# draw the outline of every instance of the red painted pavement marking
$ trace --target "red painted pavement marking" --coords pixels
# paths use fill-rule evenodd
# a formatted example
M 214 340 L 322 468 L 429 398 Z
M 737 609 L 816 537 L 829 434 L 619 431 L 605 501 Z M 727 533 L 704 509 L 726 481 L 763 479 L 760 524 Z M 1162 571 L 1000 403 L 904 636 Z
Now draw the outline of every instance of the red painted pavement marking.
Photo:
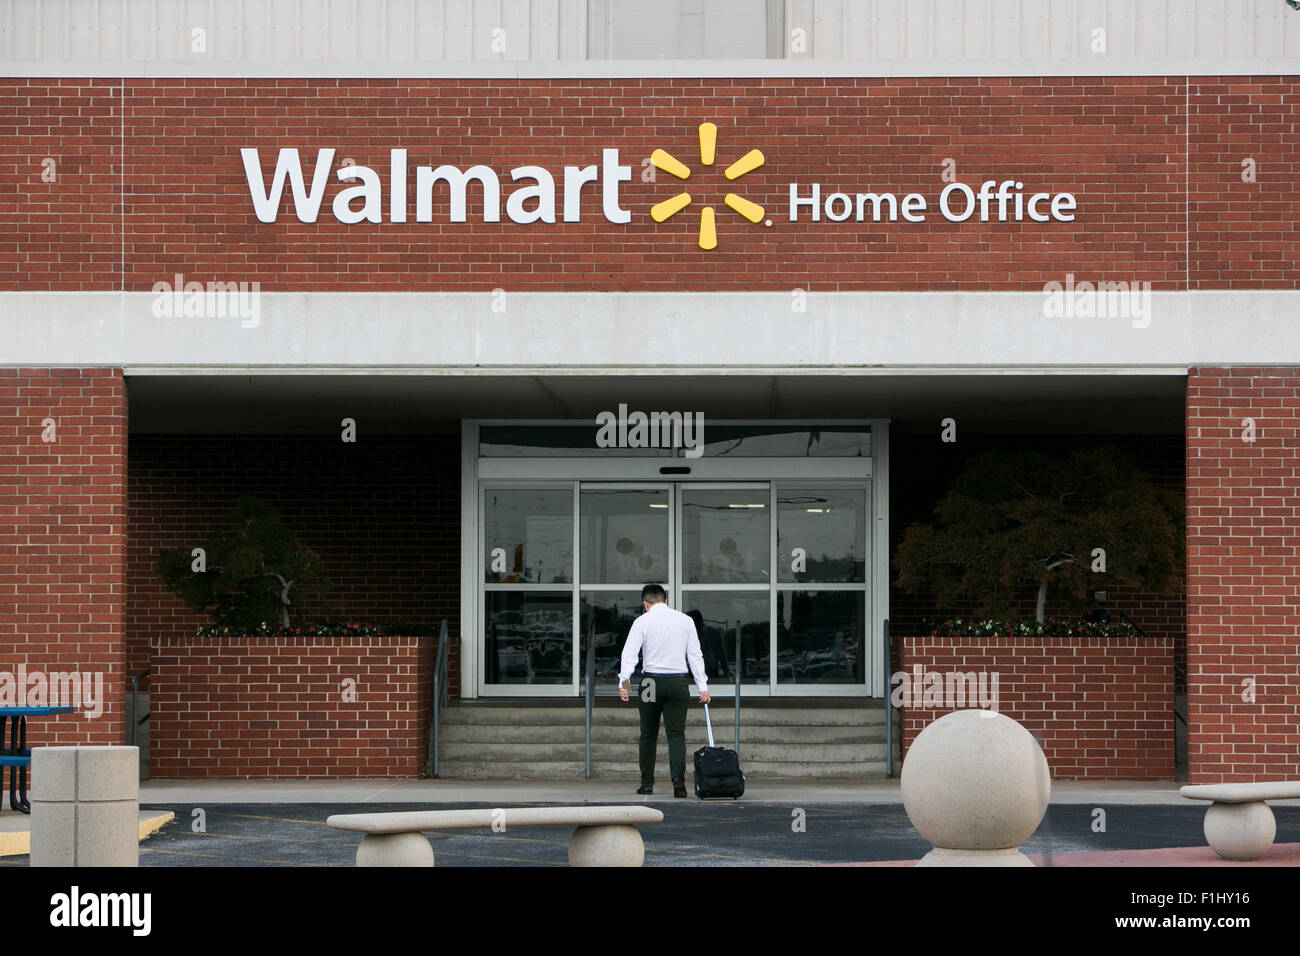
M 1209 846 L 1136 850 L 1055 853 L 1049 857 L 1039 854 L 1028 856 L 1037 866 L 1048 867 L 1267 867 L 1300 866 L 1300 842 L 1274 845 L 1257 861 L 1241 862 L 1222 860 Z M 897 860 L 854 863 L 827 864 L 833 866 L 864 867 L 906 867 L 916 865 L 916 860 Z

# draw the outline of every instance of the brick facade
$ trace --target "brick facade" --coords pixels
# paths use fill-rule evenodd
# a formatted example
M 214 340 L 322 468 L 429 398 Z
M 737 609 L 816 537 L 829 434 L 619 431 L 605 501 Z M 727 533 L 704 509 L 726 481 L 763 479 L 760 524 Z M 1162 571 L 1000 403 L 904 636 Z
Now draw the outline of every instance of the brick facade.
M 163 589 L 154 565 L 159 551 L 198 543 L 206 532 L 225 529 L 237 497 L 254 494 L 276 509 L 303 545 L 319 553 L 336 588 L 326 600 L 337 611 L 334 620 L 365 623 L 415 623 L 434 630 L 444 618 L 449 622 L 452 693 L 459 694 L 460 445 L 458 436 L 365 437 L 353 445 L 332 436 L 213 436 L 141 435 L 131 436 L 127 614 L 128 654 L 132 674 L 150 666 L 149 647 L 162 638 L 185 638 L 208 621 Z
M 0 290 L 148 290 L 161 281 L 259 281 L 264 291 L 443 291 L 1034 290 L 1064 278 L 1150 281 L 1155 289 L 1297 289 L 1300 273 L 1290 253 L 1300 223 L 1300 158 L 1287 146 L 1300 109 L 1300 79 L 1284 77 L 409 80 L 384 79 L 0 78 L 0 169 L 18 186 L 0 201 Z M 0 480 L 1 570 L 0 658 L 14 667 L 101 667 L 107 679 L 104 716 L 48 721 L 41 742 L 121 742 L 123 686 L 162 642 L 188 639 L 201 620 L 162 592 L 151 571 L 155 554 L 219 525 L 239 493 L 257 494 L 279 509 L 336 577 L 338 617 L 451 623 L 453 662 L 459 645 L 459 449 L 455 438 L 385 439 L 341 447 L 336 438 L 132 436 L 127 480 L 126 383 L 116 370 L 0 371 L 0 428 L 11 467 Z M 1187 398 L 1188 599 L 1111 591 L 1111 602 L 1181 654 L 1180 631 L 1188 630 L 1191 779 L 1251 779 L 1300 773 L 1294 597 L 1289 442 L 1296 434 L 1296 370 L 1193 370 Z M 480 187 L 470 187 L 470 222 L 449 223 L 442 184 L 431 223 L 389 219 L 388 149 L 407 148 L 410 165 L 491 165 L 509 196 L 511 167 L 599 166 L 602 148 L 616 148 L 633 173 L 619 194 L 633 221 L 619 226 L 603 218 L 599 187 L 582 191 L 581 222 L 482 223 Z M 344 184 L 331 175 L 316 224 L 299 223 L 286 196 L 275 224 L 257 222 L 238 150 L 258 146 L 268 175 L 278 147 L 299 147 L 309 177 L 319 146 L 377 170 L 384 185 L 384 223 L 341 225 L 328 210 Z M 1020 178 L 1028 191 L 1074 192 L 1079 204 L 1075 223 L 945 222 L 934 207 L 949 157 L 961 182 Z M 926 223 L 787 221 L 789 183 L 830 192 L 922 192 L 930 203 Z M 931 451 L 900 433 L 893 457 L 893 535 L 923 519 L 975 443 Z M 684 188 L 666 172 L 643 178 L 644 159 L 659 146 L 688 164 L 693 205 L 665 223 L 653 223 L 648 208 Z M 1142 438 L 1131 442 L 1164 481 L 1178 482 L 1177 442 Z M 699 166 L 695 126 L 706 119 L 719 125 L 719 165 Z M 747 222 L 720 203 L 729 190 L 764 206 L 772 227 Z M 719 248 L 706 254 L 695 245 L 700 206 L 717 207 Z M 768 161 L 733 184 L 722 179 L 724 165 L 755 146 Z M 895 633 L 913 627 L 925 609 L 895 592 Z M 1243 416 L 1258 420 L 1255 443 L 1234 437 Z M 58 441 L 41 443 L 40 422 L 55 419 Z M 1121 765 L 1146 774 L 1154 761 L 1136 757 Z M 1258 163 L 1257 182 L 1241 178 L 1245 158 Z M 1245 679 L 1254 678 L 1255 700 L 1241 699 Z
M 1148 280 L 1156 288 L 1296 288 L 1300 275 L 1287 251 L 1296 240 L 1300 163 L 1285 139 L 1300 107 L 1295 77 L 984 78 L 559 79 L 555 80 L 239 79 L 0 79 L 0 155 L 6 180 L 24 185 L 0 202 L 0 289 L 150 289 L 158 281 L 259 281 L 265 291 L 715 290 L 1034 290 L 1065 277 Z M 633 173 L 619 194 L 632 222 L 612 224 L 602 215 L 599 187 L 582 191 L 580 222 L 484 223 L 479 185 L 470 186 L 468 223 L 448 222 L 444 185 L 438 186 L 432 223 L 415 223 L 413 185 L 408 192 L 411 222 L 388 222 L 389 148 L 407 148 L 409 166 L 486 164 L 503 179 L 503 200 L 515 187 L 508 170 L 536 163 L 562 178 L 563 166 L 600 164 L 602 148 L 616 148 Z M 331 176 L 317 223 L 299 223 L 286 196 L 274 225 L 257 222 L 239 151 L 257 146 L 268 176 L 278 147 L 299 147 L 310 180 L 318 147 L 376 170 L 384 189 L 384 222 L 341 225 L 330 213 L 333 197 L 347 185 Z M 935 210 L 948 158 L 962 183 L 1018 178 L 1032 191 L 1074 192 L 1079 204 L 1074 223 L 946 222 Z M 789 183 L 835 192 L 921 192 L 930 204 L 923 223 L 788 221 Z M 646 182 L 644 160 L 660 146 L 690 166 L 693 206 L 662 224 L 651 221 L 648 208 L 682 190 L 682 182 L 663 172 Z M 704 120 L 719 124 L 718 165 L 700 166 L 696 128 Z M 696 245 L 700 207 L 718 209 L 719 246 L 705 255 Z M 730 190 L 762 205 L 773 226 L 748 222 L 721 203 Z M 753 147 L 765 152 L 765 166 L 728 184 L 722 168 Z M 1259 162 L 1258 183 L 1241 181 L 1243 157 Z M 40 179 L 46 158 L 61 163 L 56 183 Z
M 990 693 L 993 673 L 998 674 L 996 709 L 1018 721 L 1037 737 L 1045 753 L 1053 780 L 1173 780 L 1175 766 L 1173 675 L 1173 639 L 1032 638 L 903 637 L 901 669 L 912 676 L 914 667 L 946 675 L 953 671 L 983 673 Z M 904 752 L 927 724 L 955 708 L 919 706 L 932 702 L 922 697 L 917 706 L 903 707 L 902 738 Z
M 280 778 L 418 777 L 426 756 L 431 702 L 432 640 L 425 638 L 198 638 L 190 637 L 159 638 L 153 642 L 150 759 L 152 777 Z
M 41 745 L 123 744 L 124 611 L 126 587 L 126 388 L 120 369 L 0 369 L 0 623 L 0 667 L 16 682 L 20 669 L 26 672 L 29 693 L 35 690 L 34 674 L 78 673 L 80 683 L 102 688 L 103 700 L 95 704 L 82 689 L 80 712 L 29 720 L 30 739 Z
M 1295 577 L 1300 535 L 1295 482 L 1296 444 L 1300 436 L 1300 370 L 1293 368 L 1191 369 L 1187 398 L 1189 778 L 1192 783 L 1263 780 L 1300 777 L 1300 638 L 1300 588 Z M 1254 436 L 1247 435 L 1245 419 L 1254 419 Z

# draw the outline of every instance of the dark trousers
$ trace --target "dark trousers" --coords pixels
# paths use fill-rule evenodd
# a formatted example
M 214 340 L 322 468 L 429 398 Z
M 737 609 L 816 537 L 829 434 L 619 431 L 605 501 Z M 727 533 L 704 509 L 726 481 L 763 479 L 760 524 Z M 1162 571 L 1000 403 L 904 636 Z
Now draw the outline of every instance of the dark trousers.
M 689 696 L 690 676 L 643 674 L 640 683 L 634 688 L 637 693 L 640 720 L 639 763 L 642 788 L 653 787 L 656 759 L 656 752 L 661 714 L 667 735 L 671 780 L 684 782 L 685 766 L 685 727 Z

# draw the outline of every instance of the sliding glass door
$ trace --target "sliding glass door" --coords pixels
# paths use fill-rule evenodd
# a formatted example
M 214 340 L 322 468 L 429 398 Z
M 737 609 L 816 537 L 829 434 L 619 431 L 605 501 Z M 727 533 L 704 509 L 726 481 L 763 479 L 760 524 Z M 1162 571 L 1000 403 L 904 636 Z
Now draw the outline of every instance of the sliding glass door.
M 738 685 L 744 695 L 864 695 L 868 675 L 870 481 L 771 481 L 741 482 L 505 482 L 489 484 L 482 490 L 483 566 L 483 692 L 502 695 L 571 696 L 580 693 L 590 648 L 594 685 L 601 696 L 615 695 L 621 656 L 631 624 L 641 613 L 640 592 L 646 582 L 664 586 L 670 605 L 694 618 L 712 691 L 729 697 Z

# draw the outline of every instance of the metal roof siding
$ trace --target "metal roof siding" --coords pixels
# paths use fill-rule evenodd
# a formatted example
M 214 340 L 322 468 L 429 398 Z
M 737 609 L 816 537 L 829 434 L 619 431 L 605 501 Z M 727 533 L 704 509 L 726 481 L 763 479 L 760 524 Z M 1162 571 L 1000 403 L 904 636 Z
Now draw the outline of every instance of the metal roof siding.
M 0 0 L 0 73 L 21 75 L 20 66 L 47 76 L 53 72 L 105 75 L 123 61 L 147 61 L 151 75 L 185 75 L 198 65 L 208 76 L 218 64 L 233 77 L 245 64 L 259 75 L 307 75 L 309 68 L 327 76 L 335 65 L 350 75 L 393 75 L 399 65 L 411 76 L 447 70 L 449 64 L 603 64 L 604 76 L 645 75 L 645 63 L 620 56 L 617 22 L 636 17 L 638 52 L 647 31 L 665 51 L 659 69 L 709 69 L 734 61 L 737 43 L 717 21 L 743 4 L 697 11 L 668 0 L 300 0 L 296 3 L 268 3 L 263 0 Z M 1023 74 L 1030 65 L 1044 63 L 1053 75 L 1095 75 L 1113 61 L 1145 61 L 1145 73 L 1181 73 L 1187 60 L 1205 61 L 1199 72 L 1221 73 L 1207 64 L 1224 61 L 1260 63 L 1245 73 L 1291 72 L 1293 65 L 1274 62 L 1300 57 L 1300 15 L 1281 0 L 1085 0 L 1045 3 L 1040 0 L 971 0 L 961 3 L 908 0 L 750 0 L 754 12 L 746 20 L 765 19 L 769 48 L 783 42 L 785 58 L 750 62 L 746 75 L 781 75 L 800 61 L 824 63 L 841 75 L 855 63 L 859 72 L 888 70 L 898 75 L 949 75 L 952 71 Z M 703 48 L 704 59 L 679 58 Z

